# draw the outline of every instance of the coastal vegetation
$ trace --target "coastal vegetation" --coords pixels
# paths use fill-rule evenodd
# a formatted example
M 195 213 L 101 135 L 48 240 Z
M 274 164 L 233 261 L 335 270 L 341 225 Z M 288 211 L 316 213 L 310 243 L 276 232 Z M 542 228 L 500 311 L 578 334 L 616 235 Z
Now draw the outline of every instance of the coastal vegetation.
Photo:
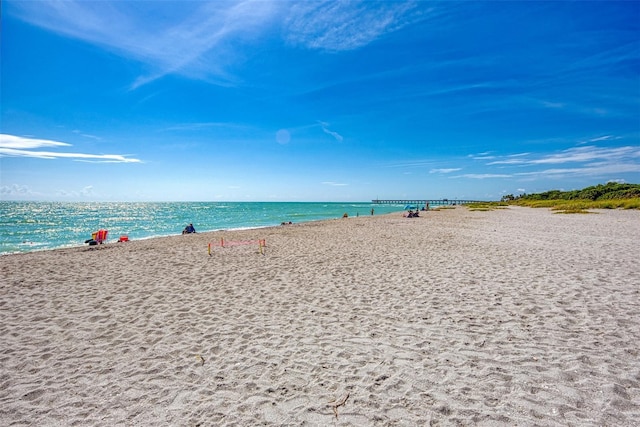
M 471 210 L 487 210 L 512 205 L 524 206 L 538 208 L 549 208 L 560 213 L 589 213 L 589 209 L 640 209 L 640 184 L 634 184 L 611 182 L 588 187 L 581 190 L 564 191 L 556 190 L 533 194 L 525 194 L 514 196 L 510 194 L 502 197 L 500 202 L 485 203 L 469 205 Z
M 489 211 L 497 209 L 503 209 L 508 207 L 509 203 L 503 201 L 499 202 L 479 202 L 473 203 L 466 205 L 471 211 Z

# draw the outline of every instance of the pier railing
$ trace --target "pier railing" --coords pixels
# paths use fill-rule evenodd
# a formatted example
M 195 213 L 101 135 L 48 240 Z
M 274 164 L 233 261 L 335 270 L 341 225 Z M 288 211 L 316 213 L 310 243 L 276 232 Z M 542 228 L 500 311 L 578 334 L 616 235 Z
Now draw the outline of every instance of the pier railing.
M 429 206 L 462 205 L 473 203 L 479 203 L 479 201 L 473 200 L 447 199 L 374 199 L 371 203 L 378 204 L 393 204 L 414 205 L 418 207 L 425 206 L 428 202 Z

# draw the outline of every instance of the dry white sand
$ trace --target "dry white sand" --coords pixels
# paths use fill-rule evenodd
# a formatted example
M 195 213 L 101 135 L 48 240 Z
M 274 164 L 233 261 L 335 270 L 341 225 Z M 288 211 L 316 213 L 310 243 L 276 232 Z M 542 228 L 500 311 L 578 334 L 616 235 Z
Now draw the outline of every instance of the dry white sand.
M 343 219 L 265 229 L 182 236 L 0 257 L 0 425 L 106 426 L 123 425 L 276 425 L 363 426 L 378 425 L 631 426 L 640 424 L 640 211 L 602 211 L 589 215 L 559 215 L 543 209 L 514 208 L 476 213 L 460 207 L 408 219 L 395 215 Z M 227 242 L 266 239 L 265 254 L 258 254 L 258 244 L 214 248 L 208 257 L 207 242 L 218 242 L 222 235 Z

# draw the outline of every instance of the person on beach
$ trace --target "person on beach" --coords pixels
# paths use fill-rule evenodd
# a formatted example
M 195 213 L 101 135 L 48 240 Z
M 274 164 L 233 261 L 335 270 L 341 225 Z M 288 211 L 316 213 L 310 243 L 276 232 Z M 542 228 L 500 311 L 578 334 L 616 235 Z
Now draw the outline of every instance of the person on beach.
M 183 230 L 182 234 L 187 234 L 196 233 L 195 227 L 194 229 L 192 222 Z

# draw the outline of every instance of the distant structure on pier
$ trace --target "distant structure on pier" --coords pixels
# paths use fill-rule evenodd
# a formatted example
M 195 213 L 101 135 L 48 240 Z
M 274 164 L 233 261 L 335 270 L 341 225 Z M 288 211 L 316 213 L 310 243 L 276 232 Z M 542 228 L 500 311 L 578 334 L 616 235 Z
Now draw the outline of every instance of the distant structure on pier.
M 479 203 L 479 201 L 473 200 L 445 199 L 374 199 L 371 203 L 378 204 L 388 204 L 411 205 L 418 207 L 427 205 L 428 203 L 430 207 L 435 206 L 442 206 L 449 205 L 453 206 L 458 205 L 463 205 L 473 203 Z

